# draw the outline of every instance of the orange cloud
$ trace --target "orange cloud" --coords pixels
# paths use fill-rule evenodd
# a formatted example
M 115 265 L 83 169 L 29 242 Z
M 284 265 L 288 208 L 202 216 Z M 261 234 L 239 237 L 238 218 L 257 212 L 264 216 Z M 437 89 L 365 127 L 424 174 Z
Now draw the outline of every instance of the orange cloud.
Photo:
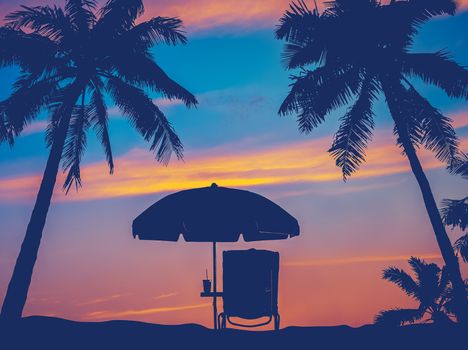
M 146 0 L 144 2 L 146 9 L 144 19 L 156 16 L 176 16 L 181 18 L 186 26 L 190 30 L 197 30 L 225 26 L 248 27 L 269 27 L 274 26 L 293 0 L 225 0 L 221 1 L 215 0 L 160 0 L 156 2 Z M 7 13 L 16 9 L 21 4 L 32 6 L 47 3 L 60 3 L 60 1 L 28 0 L 15 0 L 5 4 L 0 4 L 0 13 Z M 468 0 L 459 0 L 459 9 L 464 10 L 468 8 Z M 318 5 L 321 10 L 324 6 L 324 1 L 317 1 Z M 314 1 L 307 1 L 310 8 L 314 7 Z
M 461 112 L 455 113 L 451 115 L 450 116 L 451 119 L 453 119 L 453 123 L 452 124 L 454 128 L 458 129 L 463 128 L 468 126 L 468 111 L 463 111 Z M 468 0 L 466 0 L 467 2 L 468 4 Z
M 203 304 L 198 304 L 178 306 L 168 307 L 151 308 L 136 310 L 112 311 L 97 311 L 86 314 L 88 319 L 116 319 L 136 316 L 140 316 L 154 314 L 164 312 L 169 312 L 190 310 L 204 308 L 211 306 L 210 302 Z
M 331 259 L 318 259 L 287 262 L 281 266 L 290 267 L 305 267 L 314 266 L 337 265 L 341 265 L 361 263 L 383 262 L 398 261 L 406 261 L 411 257 L 407 255 L 399 255 L 397 256 L 374 256 L 354 257 Z M 422 259 L 442 259 L 441 255 L 433 253 L 434 254 L 413 254 L 413 256 L 416 256 Z
M 198 151 L 196 155 L 188 153 L 185 162 L 173 162 L 167 167 L 158 165 L 148 150 L 134 149 L 116 160 L 116 171 L 111 177 L 103 161 L 82 166 L 82 178 L 84 186 L 78 193 L 70 192 L 67 197 L 59 188 L 63 182 L 63 174 L 59 176 L 56 192 L 55 200 L 90 200 L 142 195 L 175 191 L 190 188 L 207 186 L 216 181 L 221 186 L 247 188 L 253 186 L 342 181 L 342 175 L 326 151 L 330 144 L 329 137 L 237 152 L 232 150 L 239 149 L 239 144 L 230 145 L 205 151 Z M 395 145 L 393 136 L 379 132 L 375 135 L 378 141 L 371 144 L 367 157 L 367 161 L 353 178 L 363 179 L 407 172 L 409 168 L 407 161 Z M 0 201 L 12 201 L 34 199 L 40 180 L 40 175 L 32 175 L 0 179 Z M 445 166 L 435 159 L 431 153 L 421 150 L 419 154 L 426 170 Z M 468 138 L 462 141 L 464 147 L 468 142 Z
M 156 296 L 152 299 L 157 300 L 169 298 L 175 296 L 179 294 L 178 292 L 169 292 L 171 293 L 167 293 Z
M 224 25 L 249 26 L 253 25 L 257 26 L 270 26 L 277 22 L 290 2 L 289 0 L 226 0 L 221 1 L 209 0 L 178 0 L 174 1 L 163 1 L 154 6 L 150 3 L 146 1 L 146 10 L 145 17 L 152 17 L 157 15 L 172 16 L 176 16 L 181 18 L 188 29 L 204 29 L 222 26 Z
M 153 6 L 148 0 L 145 4 L 146 6 L 146 12 L 145 17 L 151 17 L 159 15 L 170 16 L 177 16 L 181 18 L 189 29 L 206 29 L 216 27 L 234 25 L 244 27 L 270 27 L 275 25 L 293 0 L 225 0 L 221 1 L 213 0 L 167 0 L 158 2 L 157 6 Z M 464 10 L 468 8 L 468 0 L 459 0 L 459 10 Z M 320 10 L 324 8 L 325 1 L 318 0 L 317 3 Z M 314 2 L 311 0 L 306 2 L 312 10 L 314 7 Z M 384 4 L 391 0 L 384 0 Z
M 97 298 L 78 304 L 78 305 L 82 306 L 87 305 L 91 305 L 104 303 L 110 301 L 121 298 L 122 296 L 122 294 L 114 294 L 109 296 Z

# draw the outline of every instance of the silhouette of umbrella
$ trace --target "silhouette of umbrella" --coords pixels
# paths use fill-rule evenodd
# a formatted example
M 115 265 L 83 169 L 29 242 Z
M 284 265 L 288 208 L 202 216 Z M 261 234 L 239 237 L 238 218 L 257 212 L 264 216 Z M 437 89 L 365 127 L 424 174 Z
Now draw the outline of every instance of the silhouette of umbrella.
M 216 300 L 217 296 L 216 277 L 216 242 L 237 242 L 242 234 L 244 241 L 280 240 L 299 235 L 300 231 L 297 220 L 282 208 L 267 198 L 249 191 L 220 187 L 213 183 L 210 187 L 199 188 L 182 191 L 166 196 L 148 208 L 133 221 L 133 236 L 143 240 L 178 241 L 181 234 L 186 242 L 213 242 L 213 297 L 214 323 L 216 329 L 217 309 Z

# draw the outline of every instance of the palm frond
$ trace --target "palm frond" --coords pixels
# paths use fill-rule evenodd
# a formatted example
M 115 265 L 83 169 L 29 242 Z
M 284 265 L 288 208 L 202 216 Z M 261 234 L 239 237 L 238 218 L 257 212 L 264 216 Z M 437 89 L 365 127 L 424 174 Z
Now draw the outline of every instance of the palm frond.
M 450 286 L 444 295 L 445 303 L 444 301 L 443 307 L 447 312 L 448 313 L 454 315 L 456 314 L 457 306 L 456 299 L 454 295 L 454 291 L 452 286 Z M 465 290 L 468 296 L 468 279 L 464 279 Z
M 404 73 L 421 78 L 424 82 L 435 85 L 445 91 L 448 96 L 452 97 L 468 99 L 468 71 L 465 67 L 461 66 L 454 61 L 446 51 L 439 51 L 434 53 L 405 53 L 403 57 L 402 69 Z
M 135 25 L 135 21 L 144 11 L 143 0 L 108 0 L 104 6 L 99 10 L 99 18 L 95 28 L 101 33 L 109 35 L 108 40 L 111 37 L 116 37 L 129 30 Z
M 450 288 L 451 287 L 450 283 L 450 277 L 448 269 L 446 266 L 443 266 L 441 270 L 439 283 L 438 287 L 440 296 L 444 297 L 447 292 Z
M 89 117 L 86 104 L 83 104 L 74 108 L 70 122 L 62 156 L 63 158 L 63 171 L 68 173 L 64 183 L 63 188 L 67 194 L 74 183 L 77 190 L 81 185 L 81 178 L 80 167 L 81 159 L 86 147 L 87 142 L 86 131 L 90 125 L 89 121 Z
M 326 51 L 320 43 L 316 41 L 312 41 L 305 44 L 286 44 L 282 56 L 282 61 L 287 69 L 293 69 L 306 66 L 307 65 L 315 63 L 320 65 L 325 62 L 326 55 Z
M 89 120 L 94 129 L 99 140 L 103 146 L 110 172 L 112 175 L 114 168 L 114 164 L 112 151 L 109 134 L 108 125 L 108 121 L 107 108 L 105 103 L 103 94 L 99 88 L 95 88 L 92 94 L 90 103 L 89 114 Z
M 188 106 L 194 106 L 198 103 L 194 95 L 169 77 L 151 58 L 140 55 L 132 55 L 118 54 L 118 56 L 112 56 L 112 65 L 116 68 L 119 75 L 132 85 L 153 90 L 162 94 L 169 99 L 177 99 L 183 101 Z
M 145 93 L 144 91 L 116 78 L 112 77 L 108 79 L 106 88 L 120 109 L 130 120 L 132 124 L 148 142 L 152 140 L 151 148 L 155 153 L 157 160 L 165 164 L 169 162 L 172 153 L 175 153 L 178 158 L 182 159 L 183 145 L 164 115 Z
M 328 150 L 336 161 L 336 165 L 342 169 L 343 176 L 344 180 L 359 168 L 360 164 L 364 161 L 367 144 L 371 138 L 374 125 L 372 106 L 377 97 L 379 87 L 372 77 L 364 81 L 358 94 L 358 98 L 355 103 L 340 120 L 340 126 L 334 137 L 333 146 Z
M 49 102 L 51 97 L 56 93 L 58 87 L 57 82 L 53 79 L 43 79 L 31 84 L 28 74 L 19 78 L 15 83 L 16 89 L 10 96 L 9 98 L 0 103 L 5 118 L 15 135 L 19 135 L 27 125 L 37 117 L 42 108 L 46 107 Z
M 5 17 L 7 26 L 14 29 L 18 29 L 27 28 L 38 34 L 46 37 L 54 41 L 59 42 L 68 36 L 71 38 L 73 33 L 70 21 L 61 8 L 57 7 L 43 6 L 27 7 L 29 6 L 21 6 L 22 10 L 15 11 L 10 13 Z
M 320 16 L 316 10 L 310 10 L 305 1 L 301 1 L 290 3 L 290 9 L 286 11 L 281 19 L 275 33 L 277 39 L 285 40 L 287 43 L 283 52 L 282 57 L 283 64 L 289 69 L 292 69 L 315 63 L 320 64 L 325 64 L 328 48 L 327 43 L 332 42 L 329 37 L 332 32 L 330 23 L 326 16 Z
M 459 175 L 463 177 L 464 179 L 468 179 L 468 155 L 464 154 L 465 153 L 460 152 L 460 154 L 452 160 L 452 161 L 447 167 L 450 173 L 455 175 Z
M 407 323 L 412 324 L 419 320 L 423 318 L 425 311 L 424 309 L 406 309 L 396 308 L 394 309 L 382 311 L 377 314 L 374 319 L 374 323 L 378 325 L 390 327 L 399 326 L 403 325 Z
M 421 127 L 424 133 L 421 142 L 426 148 L 434 153 L 437 159 L 441 161 L 450 164 L 457 156 L 458 158 L 460 152 L 458 147 L 459 141 L 457 137 L 450 118 L 445 116 L 437 109 L 431 105 L 429 101 L 419 94 L 413 86 L 409 87 L 408 92 L 411 104 L 413 104 L 413 113 L 417 119 L 421 121 Z
M 20 66 L 23 69 L 30 71 L 39 72 L 47 68 L 54 59 L 55 55 L 57 52 L 57 45 L 49 39 L 40 35 L 32 33 L 24 33 L 23 31 L 5 27 L 0 27 L 0 67 L 10 66 L 15 64 Z
M 156 106 L 155 110 L 157 117 L 156 122 L 157 122 L 155 134 L 150 149 L 156 153 L 156 159 L 167 165 L 169 163 L 170 159 L 172 153 L 175 153 L 178 159 L 183 159 L 183 145 L 170 122 L 167 119 L 161 110 Z
M 440 296 L 439 286 L 440 282 L 440 276 L 441 270 L 436 264 L 432 263 L 428 263 L 416 257 L 411 257 L 408 261 L 417 278 L 418 290 L 418 298 L 420 302 L 424 305 L 431 305 L 435 304 Z
M 141 23 L 137 25 L 124 34 L 120 40 L 124 41 L 130 45 L 133 43 L 138 43 L 138 45 L 142 45 L 147 49 L 151 48 L 154 44 L 163 43 L 170 45 L 175 45 L 179 43 L 186 44 L 187 40 L 184 30 L 182 28 L 182 22 L 180 19 L 173 17 L 159 17 L 159 16 Z
M 424 23 L 430 19 L 437 16 L 444 15 L 454 15 L 456 10 L 456 0 L 411 0 L 407 1 L 402 1 L 400 2 L 406 5 L 405 9 L 415 25 L 420 25 Z
M 4 142 L 8 142 L 11 147 L 14 143 L 14 135 L 6 119 L 5 115 L 3 111 L 3 107 L 0 103 L 0 145 Z
M 63 124 L 63 129 L 68 132 L 70 122 L 72 113 L 77 110 L 75 108 L 78 96 L 83 92 L 83 88 L 79 82 L 77 80 L 65 86 L 62 86 L 51 95 L 48 105 L 49 119 L 49 123 L 46 130 L 46 141 L 47 147 L 51 147 L 53 144 L 58 132 L 60 132 L 60 125 Z M 63 119 L 68 119 L 68 123 L 61 123 Z
M 461 237 L 455 242 L 454 247 L 455 251 L 462 257 L 465 262 L 468 262 L 468 233 Z M 465 215 L 465 224 L 466 222 L 467 217 Z
M 311 34 L 320 24 L 320 17 L 318 13 L 309 9 L 305 1 L 300 0 L 296 2 L 291 2 L 289 9 L 285 11 L 275 32 L 277 39 L 285 40 L 294 43 L 304 43 L 304 41 L 311 38 Z
M 383 6 L 386 10 L 390 10 L 395 17 L 393 18 L 398 21 L 400 29 L 396 28 L 398 30 L 404 29 L 407 33 L 407 37 L 413 37 L 421 26 L 429 20 L 437 16 L 444 15 L 453 15 L 456 10 L 456 0 L 406 0 L 404 1 L 391 1 L 389 5 Z
M 358 91 L 360 81 L 360 77 L 357 70 L 350 67 L 342 68 L 336 68 L 328 65 L 318 68 L 312 71 L 304 71 L 301 75 L 292 77 L 293 81 L 291 85 L 291 90 L 281 105 L 278 113 L 282 115 L 297 113 L 299 128 L 302 132 L 308 133 L 324 121 L 326 115 L 334 109 L 347 105 Z
M 464 231 L 468 225 L 468 197 L 459 200 L 449 199 L 444 199 L 442 202 L 442 206 L 440 210 L 441 216 L 445 225 L 450 226 L 453 228 L 458 227 Z
M 415 280 L 408 274 L 404 270 L 393 267 L 388 267 L 383 272 L 383 278 L 395 284 L 401 288 L 407 295 L 417 299 L 419 298 L 418 291 L 419 287 Z
M 380 78 L 387 104 L 395 124 L 394 129 L 394 134 L 397 138 L 397 144 L 404 150 L 409 144 L 416 148 L 421 144 L 425 134 L 425 130 L 423 128 L 419 109 L 415 102 L 411 100 L 411 96 L 408 92 L 408 89 L 403 85 L 399 79 L 391 78 Z
M 84 32 L 88 32 L 92 28 L 96 21 L 96 17 L 94 11 L 97 5 L 97 0 L 67 0 L 65 7 L 65 13 L 70 19 L 72 25 L 76 31 Z

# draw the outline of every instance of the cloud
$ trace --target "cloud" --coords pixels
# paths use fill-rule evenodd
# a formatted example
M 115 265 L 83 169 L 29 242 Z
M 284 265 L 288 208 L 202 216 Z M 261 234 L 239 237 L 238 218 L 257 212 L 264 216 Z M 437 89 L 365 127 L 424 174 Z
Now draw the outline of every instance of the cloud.
M 288 9 L 292 0 L 225 0 L 221 1 L 217 0 L 160 0 L 155 7 L 152 2 L 145 1 L 146 11 L 145 17 L 152 17 L 160 15 L 167 16 L 176 16 L 181 18 L 189 31 L 196 31 L 222 27 L 251 28 L 272 28 L 276 25 L 286 9 Z M 459 0 L 459 9 L 462 10 L 468 9 L 468 0 Z M 320 11 L 324 9 L 326 0 L 318 0 L 317 3 Z M 308 5 L 311 9 L 315 6 L 313 1 L 306 1 Z M 384 4 L 391 0 L 384 0 Z
M 401 179 L 397 181 L 386 181 L 382 183 L 367 183 L 355 185 L 349 184 L 343 188 L 343 187 L 336 188 L 324 187 L 300 189 L 299 190 L 283 191 L 278 195 L 272 195 L 271 198 L 278 199 L 283 198 L 304 196 L 313 194 L 317 194 L 329 196 L 340 196 L 346 194 L 374 190 L 391 187 L 395 187 L 400 185 L 404 182 Z
M 21 135 L 24 136 L 43 132 L 46 130 L 48 123 L 47 121 L 35 121 L 28 125 L 23 131 Z
M 450 115 L 450 117 L 453 121 L 453 123 L 452 124 L 454 128 L 459 129 L 464 128 L 468 126 L 468 111 L 463 111 L 455 113 L 454 113 Z
M 87 305 L 90 305 L 99 304 L 114 300 L 121 298 L 124 295 L 120 294 L 115 294 L 109 296 L 97 298 L 84 302 L 77 304 L 81 306 Z
M 135 310 L 130 309 L 121 311 L 97 311 L 86 314 L 86 318 L 91 319 L 115 319 L 127 317 L 139 316 L 148 315 L 165 312 L 170 312 L 190 310 L 209 307 L 212 305 L 209 302 L 204 304 L 197 304 L 177 306 L 165 307 L 151 308 Z
M 144 0 L 146 11 L 144 17 L 146 19 L 157 16 L 176 16 L 181 18 L 189 31 L 196 31 L 222 27 L 251 28 L 271 28 L 278 23 L 279 19 L 292 1 L 290 0 L 225 0 L 221 1 L 217 0 L 160 0 L 156 2 L 147 0 Z M 25 0 L 15 0 L 4 4 L 0 4 L 0 13 L 7 13 L 16 9 L 20 4 L 29 5 L 42 5 L 45 3 L 50 3 L 63 4 L 63 1 Z M 468 9 L 468 0 L 459 0 L 459 9 L 464 10 Z M 324 1 L 317 1 L 320 9 L 324 7 Z M 313 2 L 308 0 L 309 7 L 313 8 Z
M 343 265 L 361 263 L 385 262 L 398 261 L 406 261 L 412 256 L 404 255 L 399 255 L 395 256 L 375 256 L 353 257 L 330 259 L 318 259 L 286 262 L 281 266 L 290 267 L 308 267 L 315 266 L 338 265 Z M 441 254 L 431 253 L 429 254 L 414 254 L 414 256 L 417 256 L 422 259 L 442 259 Z
M 93 163 L 82 166 L 83 187 L 78 193 L 72 192 L 67 196 L 59 189 L 63 182 L 63 174 L 59 175 L 54 200 L 59 201 L 79 201 L 134 196 L 170 192 L 190 188 L 207 186 L 216 181 L 220 186 L 248 188 L 254 186 L 333 182 L 341 181 L 342 175 L 326 151 L 330 144 L 330 137 L 324 137 L 311 140 L 301 141 L 261 148 L 241 149 L 242 142 L 230 144 L 215 148 L 188 153 L 184 162 L 173 161 L 167 168 L 157 164 L 152 154 L 145 149 L 134 149 L 115 160 L 116 170 L 111 177 L 104 162 Z M 366 158 L 366 162 L 353 177 L 357 179 L 372 178 L 409 172 L 408 160 L 401 155 L 400 149 L 395 146 L 393 135 L 388 131 L 377 131 L 375 137 L 376 141 L 371 144 Z M 7 202 L 34 199 L 41 177 L 38 173 L 24 176 L 0 178 L 0 201 Z M 429 152 L 421 149 L 419 156 L 426 170 L 445 167 Z M 468 137 L 462 140 L 462 150 L 468 143 Z
M 162 294 L 154 297 L 153 299 L 155 300 L 159 300 L 169 298 L 175 296 L 179 294 L 178 292 L 169 292 L 171 293 Z
M 225 26 L 246 27 L 271 27 L 276 23 L 290 2 L 289 0 L 225 0 L 221 1 L 209 0 L 167 0 L 158 2 L 158 6 L 146 5 L 146 12 L 145 16 L 150 17 L 158 15 L 173 16 L 177 16 L 183 19 L 184 23 L 189 30 L 200 30 Z

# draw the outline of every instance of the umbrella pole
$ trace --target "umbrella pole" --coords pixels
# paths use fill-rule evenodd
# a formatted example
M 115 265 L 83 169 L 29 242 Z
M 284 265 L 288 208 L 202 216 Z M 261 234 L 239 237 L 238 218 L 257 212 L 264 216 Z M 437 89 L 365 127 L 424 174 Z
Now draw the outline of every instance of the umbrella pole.
M 218 327 L 217 326 L 217 284 L 216 263 L 216 242 L 213 242 L 213 293 L 213 309 L 214 323 L 214 327 L 215 331 Z

